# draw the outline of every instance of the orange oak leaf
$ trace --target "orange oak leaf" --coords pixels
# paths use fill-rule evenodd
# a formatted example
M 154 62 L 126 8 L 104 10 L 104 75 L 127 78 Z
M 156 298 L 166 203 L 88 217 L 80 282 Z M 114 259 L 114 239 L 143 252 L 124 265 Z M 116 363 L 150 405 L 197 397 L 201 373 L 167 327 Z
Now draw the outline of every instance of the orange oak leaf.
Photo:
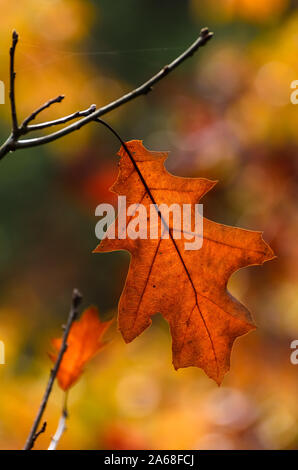
M 58 372 L 57 377 L 59 385 L 64 391 L 68 390 L 79 378 L 83 371 L 85 365 L 104 345 L 102 338 L 104 334 L 112 322 L 101 322 L 99 318 L 98 309 L 92 306 L 84 311 L 79 321 L 74 322 L 70 330 L 67 342 L 68 346 L 61 363 Z M 54 353 L 48 353 L 51 359 L 55 364 L 62 342 L 61 338 L 52 339 L 52 344 L 56 352 Z
M 208 376 L 220 384 L 225 374 L 229 370 L 231 350 L 235 339 L 255 328 L 250 312 L 227 291 L 227 282 L 232 273 L 245 266 L 261 264 L 275 257 L 273 251 L 264 241 L 261 233 L 219 224 L 203 218 L 203 244 L 199 250 L 185 250 L 185 240 L 174 238 L 173 219 L 169 224 L 169 239 L 163 237 L 166 226 L 165 219 L 159 216 L 161 227 L 157 239 L 124 239 L 125 229 L 115 220 L 108 228 L 106 235 L 94 252 L 106 252 L 118 250 L 127 250 L 131 255 L 130 265 L 124 289 L 120 299 L 118 321 L 120 330 L 126 342 L 130 342 L 144 331 L 151 323 L 151 316 L 160 312 L 169 324 L 172 337 L 173 364 L 176 369 L 183 367 L 194 366 L 202 368 Z M 183 178 L 172 175 L 164 168 L 167 152 L 151 152 L 144 147 L 142 141 L 134 140 L 126 144 L 128 151 L 122 146 L 120 150 L 120 170 L 116 181 L 111 190 L 127 198 L 127 205 L 136 204 L 134 213 L 126 216 L 127 226 L 137 217 L 139 204 L 148 207 L 153 204 L 180 204 L 190 204 L 194 214 L 195 204 L 217 183 L 203 178 Z M 115 239 L 108 238 L 115 232 Z

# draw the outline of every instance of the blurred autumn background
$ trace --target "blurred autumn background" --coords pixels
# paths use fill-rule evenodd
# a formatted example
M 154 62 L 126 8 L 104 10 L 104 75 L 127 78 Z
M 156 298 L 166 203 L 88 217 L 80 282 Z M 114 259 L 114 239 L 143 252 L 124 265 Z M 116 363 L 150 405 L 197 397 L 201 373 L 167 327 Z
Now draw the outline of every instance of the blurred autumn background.
M 219 184 L 203 199 L 205 216 L 218 222 L 263 231 L 265 240 L 271 244 L 278 258 L 262 267 L 249 267 L 232 275 L 229 290 L 252 311 L 258 326 L 256 331 L 237 340 L 232 354 L 231 369 L 220 388 L 199 369 L 191 368 L 175 372 L 171 364 L 171 340 L 167 324 L 159 314 L 154 317 L 152 327 L 127 346 L 114 326 L 110 332 L 110 342 L 88 366 L 80 380 L 70 391 L 68 429 L 58 446 L 62 449 L 298 449 L 298 366 L 290 363 L 290 342 L 298 338 L 297 177 L 298 129 L 298 107 L 290 103 L 290 83 L 298 78 L 298 2 L 283 0 L 150 0 L 102 1 L 80 0 L 1 0 L 0 44 L 1 48 L 0 79 L 8 86 L 8 52 L 13 28 L 21 34 L 16 59 L 18 112 L 22 118 L 48 99 L 62 93 L 67 97 L 41 117 L 52 119 L 92 105 L 102 106 L 143 82 L 180 53 L 197 37 L 201 27 L 208 26 L 216 35 L 207 46 L 157 86 L 153 92 L 111 113 L 107 118 L 125 140 L 140 138 L 151 150 L 170 150 L 167 168 L 177 175 L 219 179 Z M 0 365 L 0 449 L 19 449 L 23 446 L 40 402 L 51 364 L 48 354 L 51 338 L 61 335 L 61 325 L 66 319 L 73 287 L 78 287 L 84 295 L 84 306 L 97 305 L 103 321 L 116 317 L 117 306 L 128 268 L 129 255 L 123 252 L 97 255 L 91 253 L 96 246 L 94 209 L 101 202 L 115 202 L 115 196 L 108 191 L 117 173 L 118 142 L 99 125 L 91 124 L 80 131 L 45 147 L 20 151 L 5 158 L 0 165 L 1 222 L 0 227 L 0 339 L 5 343 L 6 365 Z M 36 448 L 47 448 L 61 412 L 62 392 L 56 384 L 45 415 L 49 429 L 36 441 Z M 7 137 L 10 127 L 8 95 L 5 104 L 0 106 L 1 142 Z

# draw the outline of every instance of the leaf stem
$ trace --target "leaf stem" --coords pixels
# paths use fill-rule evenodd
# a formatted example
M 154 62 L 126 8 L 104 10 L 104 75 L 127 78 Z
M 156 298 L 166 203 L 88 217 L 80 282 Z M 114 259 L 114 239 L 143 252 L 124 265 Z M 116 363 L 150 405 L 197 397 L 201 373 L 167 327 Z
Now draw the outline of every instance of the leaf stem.
M 69 415 L 67 408 L 68 390 L 64 393 L 64 398 L 62 412 L 61 417 L 60 417 L 57 429 L 54 435 L 48 448 L 48 450 L 56 450 L 58 444 L 63 434 L 66 430 L 66 420 L 68 419 Z

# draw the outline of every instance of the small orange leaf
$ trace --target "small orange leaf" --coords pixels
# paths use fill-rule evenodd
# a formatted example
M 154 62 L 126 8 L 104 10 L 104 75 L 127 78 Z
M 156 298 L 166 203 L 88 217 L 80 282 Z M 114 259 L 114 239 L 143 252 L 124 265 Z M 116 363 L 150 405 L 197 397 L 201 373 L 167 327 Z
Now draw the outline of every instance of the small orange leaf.
M 79 378 L 83 371 L 85 364 L 106 344 L 101 340 L 104 334 L 111 324 L 111 321 L 105 322 L 101 322 L 99 318 L 97 307 L 92 306 L 84 311 L 79 321 L 74 322 L 70 330 L 67 342 L 68 346 L 59 368 L 57 376 L 59 386 L 65 391 L 71 387 Z M 62 342 L 62 338 L 56 338 L 51 341 L 56 353 L 48 353 L 51 359 L 55 364 Z

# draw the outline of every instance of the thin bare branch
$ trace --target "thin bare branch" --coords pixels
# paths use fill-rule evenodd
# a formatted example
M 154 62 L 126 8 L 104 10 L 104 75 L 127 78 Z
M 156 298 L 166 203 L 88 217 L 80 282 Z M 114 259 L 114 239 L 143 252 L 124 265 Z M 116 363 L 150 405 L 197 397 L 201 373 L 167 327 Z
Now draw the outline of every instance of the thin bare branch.
M 82 300 L 82 297 L 80 293 L 77 289 L 74 289 L 72 299 L 71 307 L 66 326 L 65 327 L 60 350 L 55 364 L 50 373 L 50 375 L 45 392 L 43 397 L 37 414 L 33 424 L 26 443 L 23 450 L 31 450 L 33 447 L 35 441 L 34 436 L 36 436 L 37 430 L 47 405 L 50 394 L 61 363 L 65 352 L 67 348 L 67 341 L 71 326 L 76 319 L 78 314 L 78 308 Z
M 201 47 L 205 45 L 212 37 L 213 33 L 209 32 L 208 28 L 203 28 L 197 40 L 185 51 L 168 65 L 164 66 L 158 73 L 140 86 L 116 100 L 103 107 L 100 108 L 76 122 L 71 124 L 60 130 L 42 137 L 29 139 L 20 140 L 11 134 L 7 140 L 0 149 L 0 160 L 9 152 L 24 148 L 29 148 L 46 144 L 54 141 L 60 138 L 80 129 L 87 124 L 119 107 L 141 95 L 144 95 L 152 91 L 154 85 L 160 81 L 191 56 Z M 23 134 L 28 133 L 23 128 Z
M 32 439 L 32 449 L 33 447 L 35 442 L 39 436 L 40 435 L 45 432 L 47 426 L 47 422 L 45 421 L 42 426 L 41 429 L 37 432 L 35 434 Z
M 96 109 L 96 104 L 92 104 L 88 109 L 76 112 L 58 119 L 33 125 L 26 126 L 26 133 L 32 131 L 36 131 L 40 130 L 54 126 L 63 124 L 80 117 L 83 117 L 88 116 L 93 113 Z
M 45 103 L 29 115 L 23 122 L 20 128 L 21 133 L 22 131 L 22 130 L 26 129 L 29 123 L 35 119 L 37 115 L 41 113 L 43 111 L 51 106 L 56 103 L 60 103 L 65 97 L 64 95 L 60 95 L 52 99 Z
M 149 93 L 153 88 L 153 86 L 166 76 L 188 58 L 190 57 L 212 37 L 214 33 L 210 33 L 207 28 L 202 29 L 199 37 L 188 49 L 172 62 L 168 65 L 164 66 L 156 75 L 139 87 L 115 101 L 97 110 L 89 116 L 61 130 L 46 136 L 40 138 L 32 139 L 22 140 L 17 143 L 16 148 L 25 148 L 42 145 L 54 141 L 79 129 L 96 118 L 108 113 L 117 108 L 141 95 Z
M 10 49 L 10 90 L 9 95 L 11 108 L 12 124 L 12 133 L 16 138 L 18 134 L 18 124 L 16 108 L 15 91 L 15 78 L 16 76 L 14 64 L 15 60 L 15 54 L 16 46 L 18 42 L 18 33 L 14 30 L 12 34 L 12 45 Z

